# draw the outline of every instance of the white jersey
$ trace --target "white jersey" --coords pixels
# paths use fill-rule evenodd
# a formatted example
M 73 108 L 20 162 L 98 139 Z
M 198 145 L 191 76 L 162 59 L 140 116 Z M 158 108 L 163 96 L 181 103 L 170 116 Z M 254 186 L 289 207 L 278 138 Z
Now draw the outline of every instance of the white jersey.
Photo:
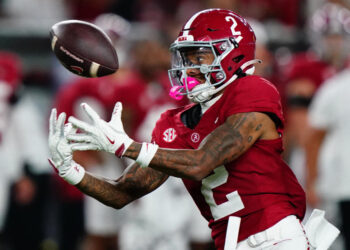
M 318 189 L 322 197 L 331 200 L 350 199 L 350 159 L 349 155 L 350 143 L 350 70 L 346 70 L 342 72 L 326 81 L 317 92 L 310 107 L 309 116 L 311 126 L 315 128 L 327 130 L 327 133 L 319 155 L 319 168 Z

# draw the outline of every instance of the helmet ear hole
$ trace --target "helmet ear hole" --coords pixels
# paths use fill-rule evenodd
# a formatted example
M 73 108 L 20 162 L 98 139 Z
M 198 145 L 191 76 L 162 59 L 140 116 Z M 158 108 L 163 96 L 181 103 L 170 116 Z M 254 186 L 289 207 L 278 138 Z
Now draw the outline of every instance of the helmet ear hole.
M 239 63 L 242 59 L 243 61 L 244 55 L 240 55 L 238 56 L 233 58 L 232 61 L 236 63 Z

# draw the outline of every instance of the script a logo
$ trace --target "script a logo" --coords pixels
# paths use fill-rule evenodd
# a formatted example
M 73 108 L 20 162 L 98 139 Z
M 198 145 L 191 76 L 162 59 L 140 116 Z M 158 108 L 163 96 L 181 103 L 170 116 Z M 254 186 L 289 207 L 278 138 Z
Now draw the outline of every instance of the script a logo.
M 163 140 L 167 142 L 171 142 L 174 141 L 177 135 L 175 129 L 173 128 L 170 128 L 166 129 L 163 133 Z

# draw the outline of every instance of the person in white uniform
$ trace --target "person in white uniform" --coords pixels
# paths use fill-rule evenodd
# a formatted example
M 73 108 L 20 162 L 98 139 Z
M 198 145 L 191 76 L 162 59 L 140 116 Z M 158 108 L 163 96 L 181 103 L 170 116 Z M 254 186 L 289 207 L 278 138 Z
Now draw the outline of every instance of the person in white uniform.
M 324 83 L 316 94 L 311 104 L 309 112 L 309 119 L 312 129 L 308 142 L 309 146 L 307 151 L 308 173 L 308 186 L 309 194 L 314 202 L 314 205 L 318 205 L 326 210 L 330 220 L 341 228 L 341 234 L 345 244 L 345 248 L 335 245 L 336 249 L 350 249 L 350 219 L 348 213 L 350 206 L 350 160 L 349 156 L 350 142 L 350 107 L 349 103 L 350 93 L 350 69 L 346 69 Z

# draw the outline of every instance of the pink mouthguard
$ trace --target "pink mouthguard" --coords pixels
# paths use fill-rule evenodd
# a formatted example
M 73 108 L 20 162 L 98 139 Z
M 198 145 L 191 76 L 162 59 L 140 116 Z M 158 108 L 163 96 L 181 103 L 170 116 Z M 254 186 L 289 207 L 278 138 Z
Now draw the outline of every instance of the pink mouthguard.
M 186 86 L 186 82 L 185 82 L 187 79 L 187 85 L 188 91 L 190 91 L 197 85 L 201 83 L 196 79 L 192 77 L 187 77 L 182 80 L 183 84 L 183 86 L 174 86 L 171 88 L 169 93 L 170 97 L 176 100 L 181 100 L 183 97 L 183 95 L 181 95 L 181 90 Z

